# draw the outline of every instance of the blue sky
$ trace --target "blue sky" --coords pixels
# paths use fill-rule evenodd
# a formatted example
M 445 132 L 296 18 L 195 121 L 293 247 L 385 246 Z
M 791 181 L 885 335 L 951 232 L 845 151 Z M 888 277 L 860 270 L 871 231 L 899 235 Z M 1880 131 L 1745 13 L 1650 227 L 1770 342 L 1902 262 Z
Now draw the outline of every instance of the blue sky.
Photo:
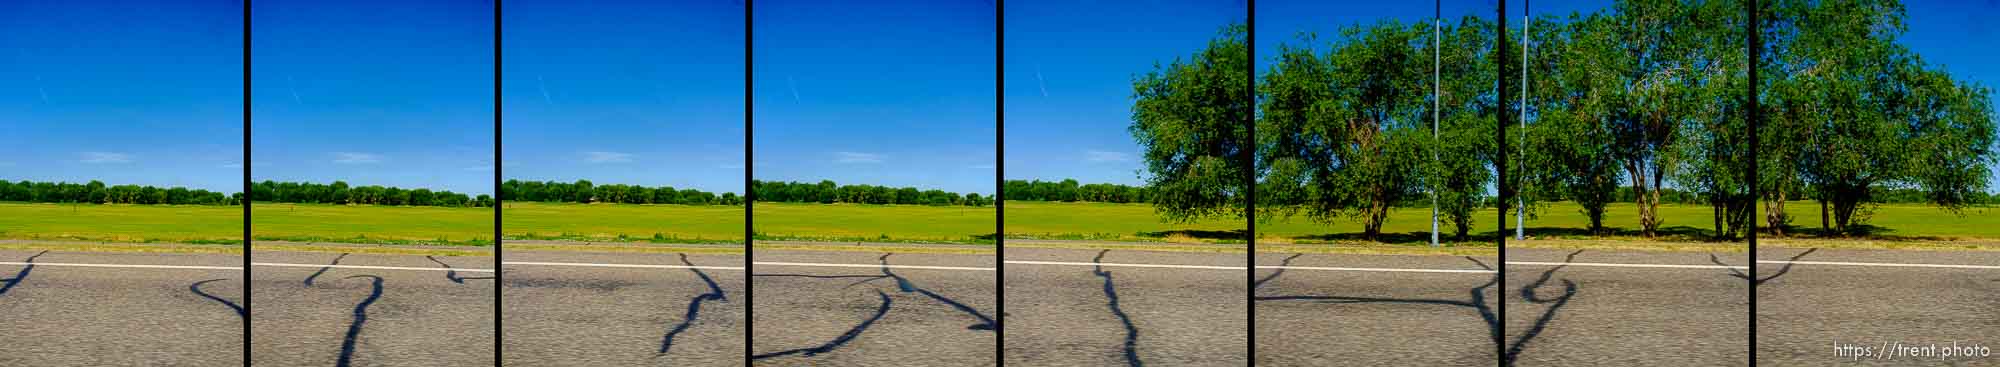
M 758 180 L 797 181 L 833 180 L 838 183 L 904 186 L 986 194 L 994 193 L 995 140 L 996 10 L 993 4 L 980 1 L 888 1 L 846 2 L 773 0 L 756 2 L 754 14 L 754 170 Z
M 189 187 L 224 192 L 241 192 L 242 102 L 242 6 L 240 1 L 8 1 L 0 2 L 0 179 L 83 182 L 98 179 L 107 183 Z
M 549 0 L 506 0 L 504 13 L 502 90 L 505 177 L 512 179 L 572 181 L 585 178 L 597 184 L 619 183 L 699 189 L 712 192 L 744 192 L 744 4 L 736 1 L 664 1 L 630 0 L 582 2 Z
M 1256 51 L 1257 55 L 1257 69 L 1260 75 L 1268 71 L 1278 53 L 1280 43 L 1296 47 L 1303 45 L 1297 36 L 1301 32 L 1317 33 L 1318 41 L 1310 46 L 1323 51 L 1325 45 L 1339 35 L 1342 28 L 1358 25 L 1371 25 L 1385 18 L 1393 19 L 1401 23 L 1429 23 L 1441 12 L 1446 20 L 1454 20 L 1467 15 L 1488 19 L 1494 18 L 1496 1 L 1487 0 L 1447 0 L 1440 3 L 1429 1 L 1355 1 L 1266 0 L 1258 2 Z M 1510 27 L 1518 21 L 1518 4 L 1510 1 Z
M 253 180 L 330 182 L 341 179 L 353 185 L 382 185 L 477 194 L 493 192 L 493 11 L 491 1 L 386 1 L 262 0 L 252 8 L 252 58 Z
M 1007 4 L 1005 45 L 1006 115 L 1006 172 L 1009 179 L 1058 181 L 1072 178 L 1084 183 L 1143 184 L 1144 164 L 1140 161 L 1141 149 L 1130 133 L 1133 78 L 1177 59 L 1186 60 L 1204 48 L 1228 25 L 1246 23 L 1249 12 L 1244 2 L 1235 0 L 1177 0 L 1169 1 L 1015 1 Z
M 1995 65 L 1993 56 L 1996 47 L 2000 47 L 2000 26 L 1995 24 L 1993 14 L 2000 14 L 2000 0 L 1972 0 L 1968 1 L 1904 1 L 1907 12 L 1906 24 L 1908 32 L 1902 35 L 1899 42 L 1909 47 L 1931 65 L 1943 67 L 1955 80 L 1972 81 L 2000 92 L 2000 65 Z M 2000 193 L 2000 167 L 1993 167 L 1988 192 Z

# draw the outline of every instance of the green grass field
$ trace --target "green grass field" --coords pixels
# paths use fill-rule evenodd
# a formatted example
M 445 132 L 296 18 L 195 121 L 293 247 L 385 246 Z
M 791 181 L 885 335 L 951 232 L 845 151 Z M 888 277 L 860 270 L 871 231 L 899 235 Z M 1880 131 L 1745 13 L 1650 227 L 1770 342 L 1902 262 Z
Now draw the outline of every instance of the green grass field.
M 1023 201 L 1006 201 L 1005 205 L 1006 231 L 1009 238 L 1023 238 L 1069 240 L 1198 242 L 1221 243 L 1244 243 L 1242 233 L 1247 227 L 1247 221 L 1233 218 L 1204 219 L 1193 223 L 1167 223 L 1161 221 L 1150 204 L 1077 203 Z
M 1863 237 L 1886 239 L 1948 240 L 2000 240 L 2000 206 L 1970 207 L 1956 214 L 1934 206 L 1913 204 L 1883 204 L 1873 208 L 1870 216 L 1859 229 L 1864 232 Z M 1816 235 L 1819 231 L 1821 224 L 1818 202 L 1806 201 L 1792 201 L 1785 204 L 1785 210 L 1792 218 L 1790 230 L 1795 234 Z
M 252 210 L 253 239 L 262 241 L 329 242 L 387 244 L 413 244 L 490 246 L 493 242 L 493 208 L 345 205 L 273 203 L 253 203 Z
M 531 239 L 585 241 L 619 241 L 673 243 L 742 243 L 744 235 L 744 208 L 740 206 L 639 205 L 635 204 L 587 204 L 522 202 L 505 204 L 502 213 L 506 239 Z
M 158 242 L 204 244 L 242 244 L 242 206 L 232 206 L 90 204 L 76 205 L 5 202 L 0 204 L 0 239 L 101 241 L 106 242 Z
M 993 243 L 996 209 L 991 207 L 895 205 L 810 204 L 758 202 L 753 205 L 756 240 L 803 240 L 826 241 Z

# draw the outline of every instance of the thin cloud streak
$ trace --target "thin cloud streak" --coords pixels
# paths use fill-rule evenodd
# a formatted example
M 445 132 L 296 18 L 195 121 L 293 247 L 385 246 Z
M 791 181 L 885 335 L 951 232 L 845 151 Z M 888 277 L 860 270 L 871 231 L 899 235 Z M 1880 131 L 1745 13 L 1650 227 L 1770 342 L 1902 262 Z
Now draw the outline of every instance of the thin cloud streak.
M 1045 98 L 1048 97 L 1048 93 L 1046 89 L 1046 84 L 1039 64 L 1036 64 L 1036 68 L 1035 75 L 1037 79 L 1041 95 Z
M 294 78 L 290 75 L 287 75 L 287 79 L 288 83 L 287 86 L 290 93 L 296 104 L 303 105 L 302 100 L 296 90 Z
M 1127 153 L 1091 150 L 1085 152 L 1086 155 L 1085 160 L 1089 162 L 1126 162 L 1132 160 Z
M 540 75 L 537 76 L 538 83 L 538 87 L 545 100 L 546 104 L 553 106 L 555 104 L 552 99 L 551 95 L 546 87 L 544 78 Z
M 42 83 L 42 78 L 39 74 L 35 76 L 36 82 L 36 86 L 41 98 L 41 102 L 45 104 L 49 103 L 49 99 L 45 89 Z
M 375 154 L 351 152 L 334 152 L 335 159 L 331 162 L 339 164 L 370 164 L 382 162 L 382 156 Z
M 835 152 L 836 159 L 835 160 L 836 163 L 852 164 L 873 164 L 882 163 L 883 158 L 880 154 L 851 152 Z
M 627 153 L 600 151 L 589 151 L 584 153 L 584 162 L 591 163 L 619 163 L 630 162 L 632 155 Z
M 794 98 L 795 102 L 801 101 L 800 95 L 796 86 L 796 83 L 792 76 L 787 75 L 788 86 L 792 95 Z
M 108 164 L 127 163 L 131 162 L 129 155 L 121 153 L 101 152 L 83 152 L 80 162 L 90 164 Z

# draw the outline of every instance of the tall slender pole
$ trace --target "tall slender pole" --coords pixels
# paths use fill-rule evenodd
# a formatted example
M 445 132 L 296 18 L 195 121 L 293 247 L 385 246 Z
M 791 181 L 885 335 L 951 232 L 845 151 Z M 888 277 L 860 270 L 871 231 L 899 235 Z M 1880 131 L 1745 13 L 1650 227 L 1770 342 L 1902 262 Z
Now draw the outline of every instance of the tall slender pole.
M 1521 99 L 1521 119 L 1520 123 L 1521 133 L 1521 162 L 1526 164 L 1525 147 L 1526 143 L 1525 138 L 1526 131 L 1525 127 L 1526 113 L 1528 105 L 1526 89 L 1527 83 L 1528 47 L 1528 30 L 1529 22 L 1528 9 L 1529 1 L 1524 0 L 1523 20 L 1522 24 L 1523 30 L 1522 42 Z M 1525 209 L 1524 198 L 1516 192 L 1517 208 L 1516 240 L 1524 240 L 1524 223 Z
M 1436 10 L 1434 17 L 1434 71 L 1433 146 L 1433 168 L 1438 162 L 1437 145 L 1441 99 L 1441 47 L 1441 0 L 1437 0 L 1434 5 Z M 1431 202 L 1432 206 L 1431 221 L 1431 247 L 1439 247 L 1439 226 L 1437 202 L 1437 186 L 1435 181 L 1431 181 Z

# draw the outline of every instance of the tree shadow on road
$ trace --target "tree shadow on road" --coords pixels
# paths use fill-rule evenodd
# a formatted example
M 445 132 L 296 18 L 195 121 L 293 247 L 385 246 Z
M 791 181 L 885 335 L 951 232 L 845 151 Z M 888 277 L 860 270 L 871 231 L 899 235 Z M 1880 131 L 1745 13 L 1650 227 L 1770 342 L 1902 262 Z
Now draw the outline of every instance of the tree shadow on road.
M 868 274 L 817 275 L 813 274 L 751 274 L 751 277 L 796 278 L 819 280 L 848 279 L 861 279 L 843 285 L 843 289 L 883 279 L 895 280 L 898 291 L 904 293 L 914 293 L 940 302 L 956 310 L 975 318 L 978 322 L 966 328 L 970 330 L 994 331 L 999 328 L 998 322 L 972 307 L 950 298 L 918 286 L 912 281 L 891 271 L 890 264 L 887 260 L 894 253 L 886 253 L 878 257 L 880 275 Z M 752 355 L 750 360 L 758 360 L 793 355 L 813 356 L 833 351 L 851 342 L 885 316 L 892 308 L 893 302 L 886 291 L 875 290 L 882 303 L 873 314 L 832 340 L 814 347 L 793 349 Z
M 1561 296 L 1550 298 L 1541 297 L 1537 290 L 1551 280 L 1555 272 L 1567 266 L 1582 249 L 1567 256 L 1564 264 L 1543 272 L 1538 280 L 1521 289 L 1520 293 L 1525 300 L 1533 304 L 1548 304 L 1543 312 L 1531 325 L 1529 329 L 1511 343 L 1507 342 L 1504 326 L 1485 295 L 1486 291 L 1497 285 L 1503 275 L 1487 264 L 1469 256 L 1463 258 L 1482 269 L 1494 272 L 1488 282 L 1468 290 L 1468 300 L 1339 296 L 1311 295 L 1287 295 L 1253 296 L 1253 300 L 1259 302 L 1307 302 L 1325 304 L 1375 304 L 1379 303 L 1459 307 L 1471 308 L 1486 326 L 1489 333 L 1488 337 L 1501 354 L 1500 358 L 1503 366 L 1512 366 L 1530 341 L 1543 333 L 1558 313 L 1578 292 L 1576 283 L 1563 278 L 1564 290 Z M 1280 276 L 1299 254 L 1295 254 L 1282 260 L 1278 270 L 1267 276 L 1253 282 L 1253 292 L 1261 289 Z
M 16 273 L 14 277 L 10 278 L 0 278 L 0 288 L 0 295 L 4 295 L 8 293 L 20 283 L 25 281 L 36 265 L 34 263 L 35 259 L 47 253 L 49 250 L 44 250 L 21 261 L 28 264 Z
M 1102 289 L 1107 299 L 1107 305 L 1113 315 L 1119 319 L 1125 330 L 1126 334 L 1123 346 L 1124 356 L 1129 366 L 1137 367 L 1144 365 L 1136 352 L 1136 345 L 1138 338 L 1138 331 L 1130 316 L 1123 310 L 1119 303 L 1120 299 L 1116 292 L 1111 273 L 1103 270 L 1102 259 L 1109 249 L 1103 249 L 1093 259 L 1093 275 L 1103 279 Z
M 425 257 L 431 261 L 440 265 L 447 269 L 446 278 L 451 281 L 458 284 L 464 284 L 466 280 L 488 280 L 495 279 L 495 276 L 471 277 L 465 277 L 459 276 L 455 268 L 450 265 L 435 258 L 434 256 L 426 255 Z
M 236 303 L 226 299 L 204 292 L 201 288 L 202 285 L 212 282 L 225 280 L 227 279 L 210 279 L 193 283 L 189 288 L 190 291 L 200 296 L 222 304 L 233 309 L 240 319 L 247 318 L 247 310 Z
M 1711 262 L 1719 266 L 1723 266 L 1731 273 L 1730 276 L 1742 279 L 1751 280 L 1752 286 L 1760 286 L 1765 283 L 1789 273 L 1795 264 L 1794 262 L 1817 251 L 1820 248 L 1811 248 L 1789 258 L 1779 271 L 1769 276 L 1756 279 L 1752 279 L 1751 275 L 1737 269 L 1721 261 L 1715 254 L 1711 253 L 1710 256 Z M 1751 266 L 1755 266 L 1754 260 Z
M 657 353 L 663 355 L 669 351 L 678 335 L 692 326 L 699 316 L 702 303 L 708 301 L 727 302 L 724 292 L 715 281 L 693 265 L 687 258 L 686 253 L 681 253 L 680 258 L 681 262 L 707 286 L 709 292 L 698 295 L 690 301 L 685 314 L 681 322 L 671 328 L 664 336 Z

